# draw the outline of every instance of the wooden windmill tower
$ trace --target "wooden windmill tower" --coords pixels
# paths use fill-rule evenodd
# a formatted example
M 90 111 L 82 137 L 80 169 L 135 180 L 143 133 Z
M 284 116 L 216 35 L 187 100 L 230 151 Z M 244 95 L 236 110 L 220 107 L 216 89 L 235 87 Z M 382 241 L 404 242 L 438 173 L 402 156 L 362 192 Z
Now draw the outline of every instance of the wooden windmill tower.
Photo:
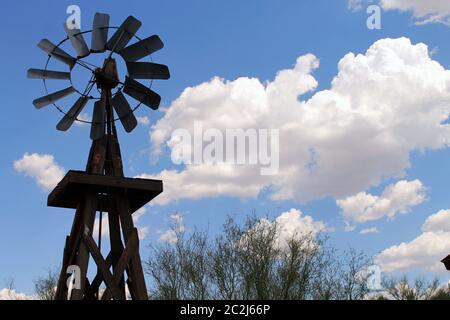
M 39 109 L 50 104 L 65 115 L 57 125 L 57 130 L 66 131 L 76 121 L 81 121 L 78 116 L 90 100 L 94 100 L 93 112 L 90 135 L 92 143 L 85 171 L 69 171 L 48 197 L 48 206 L 76 209 L 71 232 L 65 243 L 62 266 L 57 288 L 56 299 L 62 300 L 99 299 L 127 299 L 126 284 L 132 299 L 144 300 L 148 298 L 139 251 L 139 242 L 137 230 L 133 223 L 132 214 L 162 192 L 163 186 L 160 180 L 128 178 L 124 176 L 121 152 L 115 122 L 119 119 L 126 132 L 130 132 L 138 125 L 134 112 L 141 104 L 157 110 L 161 97 L 149 88 L 134 79 L 169 79 L 170 75 L 167 66 L 150 62 L 137 62 L 163 47 L 163 42 L 155 35 L 141 40 L 135 34 L 141 25 L 140 21 L 130 15 L 119 27 L 109 27 L 109 15 L 96 12 L 92 30 L 84 32 L 65 26 L 67 37 L 56 45 L 46 39 L 41 40 L 37 46 L 49 54 L 45 69 L 28 69 L 28 77 L 43 80 L 47 95 L 33 101 L 34 106 Z M 101 223 L 99 223 L 99 238 L 97 242 L 93 238 L 94 221 L 98 215 L 101 222 L 104 211 L 108 213 L 110 252 L 104 257 L 101 252 Z M 91 72 L 91 79 L 83 90 L 74 87 L 71 76 L 75 66 L 84 68 Z M 51 79 L 70 81 L 70 86 L 56 92 L 48 94 L 46 82 Z M 75 93 L 79 96 L 67 112 L 55 103 Z M 105 59 L 102 66 L 98 67 L 84 59 L 92 53 L 104 53 Z M 126 62 L 127 74 L 124 81 L 120 80 L 114 54 Z M 51 59 L 55 59 L 69 66 L 69 71 L 51 71 L 47 69 Z M 88 265 L 91 258 L 97 266 L 96 275 L 88 279 Z M 68 40 L 77 54 L 75 58 L 60 47 Z M 134 98 L 139 103 L 135 108 L 131 108 L 124 94 Z M 85 40 L 86 33 L 91 35 L 91 47 L 90 50 Z M 91 90 L 96 86 L 99 97 L 91 96 Z M 103 282 L 106 288 L 101 295 L 100 288 Z M 108 33 L 111 29 L 113 34 L 108 40 Z

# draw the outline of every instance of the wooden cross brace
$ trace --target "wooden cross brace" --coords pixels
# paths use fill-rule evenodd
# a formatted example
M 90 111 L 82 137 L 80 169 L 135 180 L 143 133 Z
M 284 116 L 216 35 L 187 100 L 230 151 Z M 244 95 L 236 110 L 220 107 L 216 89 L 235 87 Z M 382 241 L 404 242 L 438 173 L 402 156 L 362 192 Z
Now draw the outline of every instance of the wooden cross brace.
M 124 300 L 125 298 L 123 291 L 119 289 L 119 284 L 128 265 L 135 254 L 137 254 L 138 246 L 138 233 L 136 228 L 133 228 L 125 247 L 119 259 L 114 271 L 113 275 L 109 269 L 111 263 L 110 254 L 105 261 L 96 243 L 92 237 L 91 232 L 87 226 L 84 227 L 83 240 L 94 260 L 98 268 L 101 278 L 98 273 L 97 275 L 92 283 L 91 287 L 98 287 L 103 279 L 106 285 L 106 289 L 102 296 L 102 300 L 109 300 L 112 298 L 116 300 Z

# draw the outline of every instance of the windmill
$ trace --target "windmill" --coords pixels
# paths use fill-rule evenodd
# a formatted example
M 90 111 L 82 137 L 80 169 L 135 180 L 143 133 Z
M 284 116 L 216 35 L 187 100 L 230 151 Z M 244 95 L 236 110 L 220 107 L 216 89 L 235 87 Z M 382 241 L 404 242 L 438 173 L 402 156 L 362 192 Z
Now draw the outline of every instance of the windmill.
M 48 206 L 76 209 L 73 224 L 65 243 L 62 266 L 55 298 L 60 300 L 101 299 L 127 299 L 126 284 L 132 299 L 144 300 L 148 298 L 139 251 L 138 233 L 131 215 L 163 191 L 162 180 L 129 178 L 124 177 L 121 153 L 117 135 L 116 122 L 120 121 L 126 132 L 130 132 L 138 125 L 134 111 L 142 105 L 157 110 L 161 97 L 151 89 L 152 80 L 170 78 L 168 66 L 151 62 L 141 62 L 142 59 L 163 48 L 162 40 L 156 35 L 143 39 L 135 35 L 141 25 L 140 21 L 130 15 L 119 27 L 109 27 L 109 14 L 95 13 L 92 30 L 82 32 L 64 25 L 67 37 L 57 44 L 43 38 L 37 46 L 49 55 L 44 69 L 28 69 L 28 78 L 43 80 L 46 95 L 34 100 L 33 104 L 38 109 L 51 105 L 64 115 L 55 127 L 61 131 L 66 131 L 77 121 L 91 123 L 90 136 L 92 143 L 85 171 L 70 170 L 49 195 L 47 201 Z M 99 223 L 99 236 L 96 242 L 93 237 L 94 224 L 97 214 L 101 222 L 104 211 L 108 213 L 110 251 L 105 259 L 101 253 L 102 222 Z M 74 85 L 72 72 L 76 66 L 89 71 L 90 79 L 84 88 L 80 89 Z M 69 81 L 68 86 L 50 94 L 46 82 L 51 80 Z M 92 121 L 81 120 L 80 115 L 91 99 L 93 103 Z M 92 54 L 101 54 L 105 56 L 102 66 L 96 66 L 85 59 Z M 127 73 L 124 80 L 120 78 L 115 56 L 125 61 Z M 48 70 L 49 63 L 52 59 L 66 65 L 67 71 Z M 79 95 L 68 110 L 57 104 L 74 95 Z M 97 267 L 95 276 L 89 279 L 88 267 L 91 257 Z M 77 55 L 71 55 L 62 49 L 62 44 L 69 42 Z M 136 99 L 138 104 L 132 108 L 126 96 Z M 150 79 L 149 87 L 137 81 L 137 79 Z M 90 33 L 91 43 L 90 49 L 85 39 Z M 102 282 L 107 288 L 100 294 Z M 95 96 L 92 91 L 95 86 L 99 94 Z

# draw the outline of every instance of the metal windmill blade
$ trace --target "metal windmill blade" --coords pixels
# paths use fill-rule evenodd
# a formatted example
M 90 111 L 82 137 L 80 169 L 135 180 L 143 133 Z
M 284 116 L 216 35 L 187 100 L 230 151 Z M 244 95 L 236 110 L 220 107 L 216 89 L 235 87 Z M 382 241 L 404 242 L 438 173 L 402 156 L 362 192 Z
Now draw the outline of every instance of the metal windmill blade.
M 123 92 L 137 100 L 143 104 L 153 109 L 154 110 L 158 109 L 161 99 L 161 98 L 157 93 L 138 82 L 126 76 L 126 79 L 124 87 Z
M 105 129 L 106 107 L 105 105 L 106 103 L 104 99 L 99 99 L 101 100 L 96 101 L 94 105 L 93 117 L 92 122 L 90 134 L 90 139 L 95 140 L 99 139 L 103 137 L 105 133 Z
M 94 17 L 92 30 L 91 47 L 91 52 L 98 53 L 106 51 L 106 46 L 108 35 L 108 30 L 110 17 L 108 14 L 100 13 L 96 13 Z
M 68 28 L 67 23 L 64 23 L 64 28 L 73 47 L 77 53 L 77 57 L 79 58 L 83 58 L 89 55 L 90 51 L 86 43 L 82 34 L 81 33 L 80 29 L 74 28 Z
M 119 90 L 116 94 L 112 100 L 113 107 L 118 115 L 121 122 L 126 132 L 131 132 L 137 125 L 137 120 L 135 116 L 124 95 Z
M 47 39 L 43 39 L 38 43 L 38 47 L 51 56 L 56 59 L 68 65 L 69 65 L 70 69 L 74 68 L 73 67 L 76 63 L 76 59 L 55 45 Z
M 96 140 L 103 137 L 114 125 L 115 120 L 120 120 L 126 132 L 131 132 L 137 125 L 137 121 L 134 111 L 141 103 L 155 110 L 158 109 L 161 99 L 160 95 L 134 79 L 166 80 L 170 78 L 169 68 L 165 65 L 151 62 L 140 62 L 139 60 L 163 48 L 164 44 L 157 35 L 153 35 L 138 41 L 134 44 L 128 45 L 140 27 L 142 23 L 131 15 L 117 28 L 109 26 L 110 15 L 102 13 L 96 13 L 93 20 L 90 48 L 85 40 L 84 33 L 78 29 L 71 29 L 65 23 L 64 27 L 68 37 L 56 45 L 47 39 L 41 40 L 37 45 L 51 57 L 69 66 L 69 72 L 43 69 L 28 69 L 27 78 L 35 79 L 47 80 L 68 80 L 72 82 L 71 72 L 76 64 L 93 72 L 85 90 L 71 86 L 36 99 L 32 102 L 37 109 L 53 103 L 59 111 L 64 113 L 62 107 L 55 105 L 57 101 L 76 92 L 81 95 L 56 126 L 58 130 L 65 131 L 70 128 L 90 99 L 97 99 L 90 95 L 91 89 L 96 85 L 101 92 L 101 99 L 95 102 L 93 109 L 90 134 L 91 139 Z M 112 56 L 113 52 L 119 54 L 126 63 L 127 71 L 127 76 L 122 88 L 112 95 L 112 90 L 117 87 L 120 83 L 115 60 Z M 98 67 L 86 60 L 79 60 L 93 53 L 100 53 L 110 50 L 105 60 L 102 67 Z M 60 48 L 65 41 L 70 42 L 76 53 L 74 57 Z M 131 107 L 124 94 L 140 102 L 135 108 Z M 117 29 L 108 40 L 108 31 L 111 28 Z M 112 107 L 119 118 L 114 119 L 114 114 L 107 111 Z
M 141 26 L 141 22 L 132 16 L 129 16 L 116 31 L 107 43 L 106 48 L 111 51 L 118 52 L 124 48 L 132 38 L 140 27 Z
M 135 79 L 157 79 L 166 80 L 170 78 L 169 68 L 165 65 L 155 63 L 147 62 L 128 62 L 126 63 L 129 76 L 130 78 Z
M 77 100 L 71 108 L 64 116 L 61 120 L 57 125 L 56 128 L 61 131 L 67 131 L 71 126 L 87 103 L 90 97 L 84 96 L 79 97 Z
M 33 105 L 38 109 L 39 109 L 50 104 L 55 102 L 75 92 L 76 91 L 74 87 L 70 85 L 70 87 L 64 89 L 42 97 L 38 98 L 33 101 Z
M 53 71 L 40 69 L 34 69 L 32 68 L 27 70 L 27 77 L 30 79 L 53 79 L 70 80 L 70 73 L 68 72 Z
M 119 53 L 126 62 L 134 62 L 139 60 L 163 48 L 165 46 L 161 40 L 157 35 L 153 35 L 136 43 L 125 48 L 119 51 Z

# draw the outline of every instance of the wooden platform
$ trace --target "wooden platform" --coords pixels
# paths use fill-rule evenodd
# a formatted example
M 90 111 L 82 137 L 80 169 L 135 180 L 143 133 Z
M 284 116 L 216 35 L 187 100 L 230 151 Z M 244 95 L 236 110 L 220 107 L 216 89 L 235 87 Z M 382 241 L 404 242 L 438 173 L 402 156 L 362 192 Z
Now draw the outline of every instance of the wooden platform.
M 76 171 L 70 170 L 49 195 L 47 201 L 47 205 L 52 207 L 69 208 L 76 209 L 81 196 L 90 193 L 95 193 L 101 196 L 97 210 L 100 211 L 109 212 L 109 205 L 108 196 L 119 193 L 127 195 L 130 205 L 131 213 L 133 213 L 145 205 L 163 191 L 163 184 L 161 180 L 130 178 L 89 174 L 83 171 Z

